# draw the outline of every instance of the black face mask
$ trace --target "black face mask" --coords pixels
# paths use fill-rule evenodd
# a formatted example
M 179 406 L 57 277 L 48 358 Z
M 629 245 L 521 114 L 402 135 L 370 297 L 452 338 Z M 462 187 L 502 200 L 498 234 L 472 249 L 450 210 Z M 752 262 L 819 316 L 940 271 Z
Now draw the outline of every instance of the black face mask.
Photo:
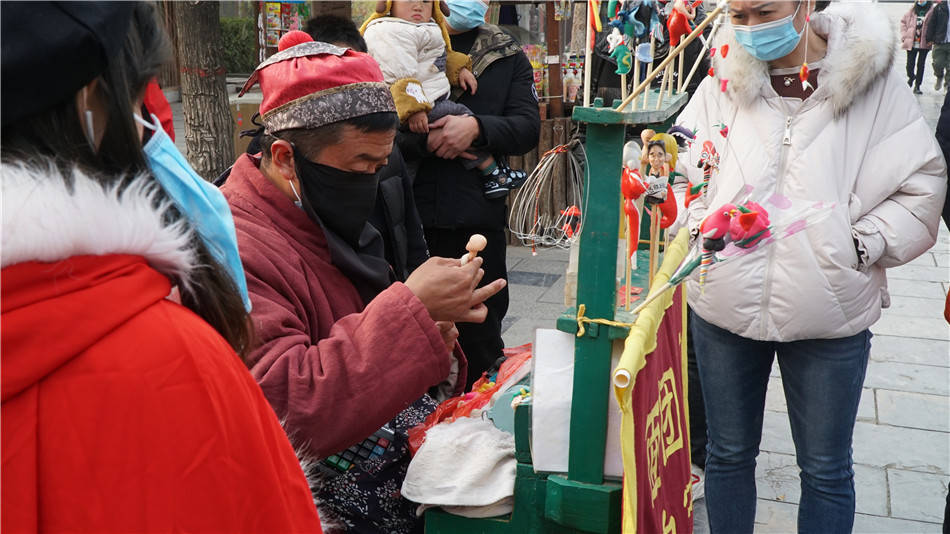
M 295 148 L 294 157 L 301 186 L 301 200 L 305 209 L 309 207 L 319 219 L 320 223 L 337 234 L 354 247 L 358 246 L 360 236 L 374 208 L 377 194 L 378 180 L 376 173 L 370 174 L 349 172 L 310 161 L 303 157 Z

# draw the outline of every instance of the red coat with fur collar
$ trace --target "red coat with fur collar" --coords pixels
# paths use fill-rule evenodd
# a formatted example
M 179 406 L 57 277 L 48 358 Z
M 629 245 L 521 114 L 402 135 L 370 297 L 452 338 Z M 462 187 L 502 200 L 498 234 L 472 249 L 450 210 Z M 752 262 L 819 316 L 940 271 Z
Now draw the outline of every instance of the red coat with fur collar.
M 162 226 L 160 210 L 155 210 L 141 179 L 119 195 L 104 190 L 89 178 L 74 177 L 74 192 L 67 193 L 59 176 L 45 176 L 4 165 L 2 186 L 4 251 L 0 300 L 2 379 L 0 434 L 2 441 L 2 532 L 320 532 L 320 523 L 302 471 L 279 423 L 247 369 L 226 342 L 195 313 L 166 298 L 172 286 L 164 272 L 189 269 L 186 229 Z M 122 224 L 102 225 L 101 216 Z

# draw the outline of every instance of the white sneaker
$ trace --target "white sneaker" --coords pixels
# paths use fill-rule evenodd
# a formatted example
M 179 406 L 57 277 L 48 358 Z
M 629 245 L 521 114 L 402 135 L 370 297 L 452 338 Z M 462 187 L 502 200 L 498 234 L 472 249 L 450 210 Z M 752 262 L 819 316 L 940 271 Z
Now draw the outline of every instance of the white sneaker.
M 692 498 L 693 502 L 704 498 L 704 470 L 691 463 Z

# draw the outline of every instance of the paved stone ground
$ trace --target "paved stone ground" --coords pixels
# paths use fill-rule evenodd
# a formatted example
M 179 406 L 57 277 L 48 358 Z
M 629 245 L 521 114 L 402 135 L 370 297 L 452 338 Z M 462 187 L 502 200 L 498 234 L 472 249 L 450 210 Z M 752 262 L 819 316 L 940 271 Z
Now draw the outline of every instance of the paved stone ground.
M 854 533 L 939 533 L 950 476 L 950 328 L 942 317 L 944 299 L 950 286 L 950 233 L 942 224 L 938 242 L 932 249 L 909 264 L 888 271 L 892 306 L 871 330 L 875 334 L 854 437 L 857 508 Z M 757 470 L 758 504 L 756 518 L 756 533 L 796 532 L 797 504 L 801 493 L 779 370 L 776 365 L 768 393 L 761 450 Z M 555 319 L 563 310 L 564 275 L 568 258 L 566 250 L 540 249 L 535 257 L 527 247 L 508 248 L 511 303 L 503 334 L 507 347 L 532 341 L 535 328 L 554 328 Z M 934 91 L 934 79 L 929 59 L 919 103 L 929 123 L 934 128 L 945 93 Z M 704 505 L 696 508 L 696 532 L 708 532 Z M 891 4 L 883 6 L 896 23 L 909 4 Z M 894 67 L 904 69 L 903 52 Z

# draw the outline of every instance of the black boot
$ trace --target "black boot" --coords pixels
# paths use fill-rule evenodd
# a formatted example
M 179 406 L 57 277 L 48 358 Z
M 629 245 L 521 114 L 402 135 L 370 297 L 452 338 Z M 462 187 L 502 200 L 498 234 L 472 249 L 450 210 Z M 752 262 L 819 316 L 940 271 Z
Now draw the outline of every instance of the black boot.
M 916 85 L 913 90 L 913 93 L 916 95 L 920 95 L 924 93 L 921 90 L 919 85 Z

